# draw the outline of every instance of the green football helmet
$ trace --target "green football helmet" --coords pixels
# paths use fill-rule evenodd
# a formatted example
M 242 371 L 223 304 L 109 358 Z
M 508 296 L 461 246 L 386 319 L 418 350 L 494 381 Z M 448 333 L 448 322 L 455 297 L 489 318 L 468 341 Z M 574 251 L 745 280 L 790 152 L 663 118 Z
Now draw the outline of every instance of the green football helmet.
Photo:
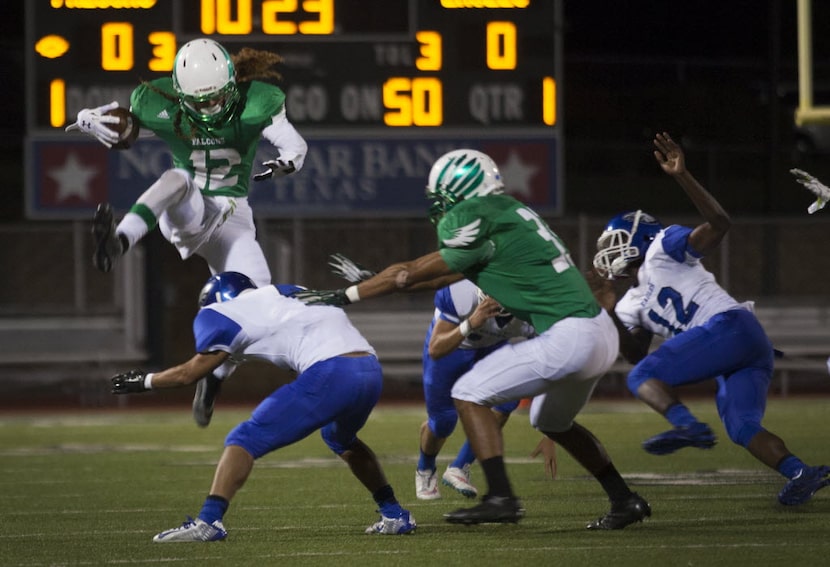
M 495 162 L 487 155 L 479 151 L 471 149 L 458 149 L 447 153 L 438 158 L 431 169 L 426 190 L 427 196 L 431 203 L 429 211 L 430 220 L 435 224 L 454 206 L 465 199 L 502 193 L 504 189 L 501 175 Z

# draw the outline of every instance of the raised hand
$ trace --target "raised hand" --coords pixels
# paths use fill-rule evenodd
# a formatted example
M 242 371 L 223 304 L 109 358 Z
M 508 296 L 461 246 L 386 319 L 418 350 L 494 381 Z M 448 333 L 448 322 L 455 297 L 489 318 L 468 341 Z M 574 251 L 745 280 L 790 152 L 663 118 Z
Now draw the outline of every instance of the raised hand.
M 662 169 L 668 174 L 673 176 L 682 174 L 686 171 L 685 158 L 683 151 L 679 144 L 672 140 L 668 133 L 665 132 L 656 134 L 653 145 L 657 148 L 654 152 L 655 158 Z
M 797 182 L 801 184 L 818 198 L 808 208 L 808 212 L 812 214 L 825 207 L 826 203 L 830 200 L 830 188 L 825 185 L 812 175 L 802 170 L 794 168 L 790 169 L 790 173 L 794 175 Z

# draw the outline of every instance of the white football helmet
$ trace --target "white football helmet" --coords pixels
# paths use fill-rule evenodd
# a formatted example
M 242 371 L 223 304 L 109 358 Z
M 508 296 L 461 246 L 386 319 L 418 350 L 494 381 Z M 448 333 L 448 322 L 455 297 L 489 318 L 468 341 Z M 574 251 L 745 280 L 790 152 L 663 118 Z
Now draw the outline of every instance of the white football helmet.
M 234 65 L 228 53 L 219 43 L 207 38 L 200 38 L 187 43 L 179 49 L 174 62 L 173 85 L 180 98 L 182 109 L 195 119 L 210 126 L 220 126 L 230 117 L 240 96 L 236 84 Z
M 496 163 L 487 155 L 474 149 L 459 149 L 448 152 L 437 159 L 430 171 L 427 188 L 427 198 L 432 201 L 430 208 L 430 218 L 435 223 L 456 204 L 469 198 L 502 193 L 505 188 Z

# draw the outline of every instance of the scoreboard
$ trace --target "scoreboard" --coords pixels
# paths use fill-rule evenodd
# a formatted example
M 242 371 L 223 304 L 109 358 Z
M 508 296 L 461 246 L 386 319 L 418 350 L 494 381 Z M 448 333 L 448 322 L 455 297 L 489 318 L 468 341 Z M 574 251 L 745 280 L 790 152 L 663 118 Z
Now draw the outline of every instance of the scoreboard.
M 303 172 L 276 182 L 275 196 L 259 194 L 260 210 L 280 215 L 378 210 L 390 214 L 412 212 L 416 199 L 404 187 L 417 182 L 419 208 L 425 180 L 422 163 L 462 144 L 491 153 L 502 168 L 515 166 L 520 175 L 534 179 L 537 211 L 561 211 L 561 138 L 562 0 L 26 0 L 26 115 L 30 178 L 27 182 L 29 216 L 49 218 L 82 217 L 90 206 L 75 203 L 72 191 L 65 188 L 49 189 L 64 173 L 48 173 L 49 161 L 82 169 L 82 155 L 59 157 L 65 144 L 89 142 L 88 138 L 63 132 L 80 109 L 99 106 L 114 100 L 127 107 L 131 91 L 142 81 L 171 75 L 177 49 L 198 36 L 214 38 L 232 54 L 245 47 L 276 52 L 285 60 L 274 68 L 283 76 L 277 83 L 286 94 L 286 109 L 290 120 L 309 142 L 310 152 Z M 157 154 L 129 157 L 137 148 L 108 157 L 108 185 L 118 184 L 127 205 L 129 183 L 136 183 L 134 198 L 156 173 L 135 169 L 160 160 Z M 332 194 L 315 188 L 328 175 L 342 185 L 355 168 L 352 196 L 376 182 L 368 192 L 376 196 L 330 209 L 305 203 Z M 404 186 L 392 197 L 379 181 L 388 169 L 390 182 L 395 179 L 388 163 L 400 164 L 395 174 Z M 324 161 L 334 154 L 360 164 L 329 172 Z M 521 168 L 515 153 L 537 153 L 536 165 Z M 78 206 L 75 212 L 68 204 L 52 209 L 53 199 Z M 507 148 L 481 145 L 490 140 Z M 539 192 L 549 195 L 540 203 Z
M 195 37 L 212 37 L 232 52 L 244 46 L 275 51 L 286 59 L 277 69 L 284 77 L 281 86 L 288 96 L 287 109 L 297 126 L 316 125 L 327 127 L 374 126 L 385 128 L 414 127 L 555 127 L 557 122 L 557 93 L 559 64 L 557 3 L 553 0 L 33 0 L 25 5 L 29 13 L 28 80 L 30 107 L 28 123 L 30 129 L 63 128 L 80 109 L 118 100 L 126 106 L 130 91 L 141 81 L 171 74 L 177 48 Z

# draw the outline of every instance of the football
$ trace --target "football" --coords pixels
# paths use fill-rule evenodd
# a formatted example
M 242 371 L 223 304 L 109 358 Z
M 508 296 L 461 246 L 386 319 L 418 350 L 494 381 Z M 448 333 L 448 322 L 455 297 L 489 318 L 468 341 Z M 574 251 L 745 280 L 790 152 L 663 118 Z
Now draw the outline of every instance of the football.
M 128 148 L 134 143 L 138 136 L 139 132 L 138 119 L 126 108 L 122 107 L 118 107 L 107 112 L 106 115 L 118 117 L 120 121 L 116 124 L 112 124 L 108 125 L 109 128 L 119 133 L 119 142 L 111 147 L 114 149 L 124 149 Z

